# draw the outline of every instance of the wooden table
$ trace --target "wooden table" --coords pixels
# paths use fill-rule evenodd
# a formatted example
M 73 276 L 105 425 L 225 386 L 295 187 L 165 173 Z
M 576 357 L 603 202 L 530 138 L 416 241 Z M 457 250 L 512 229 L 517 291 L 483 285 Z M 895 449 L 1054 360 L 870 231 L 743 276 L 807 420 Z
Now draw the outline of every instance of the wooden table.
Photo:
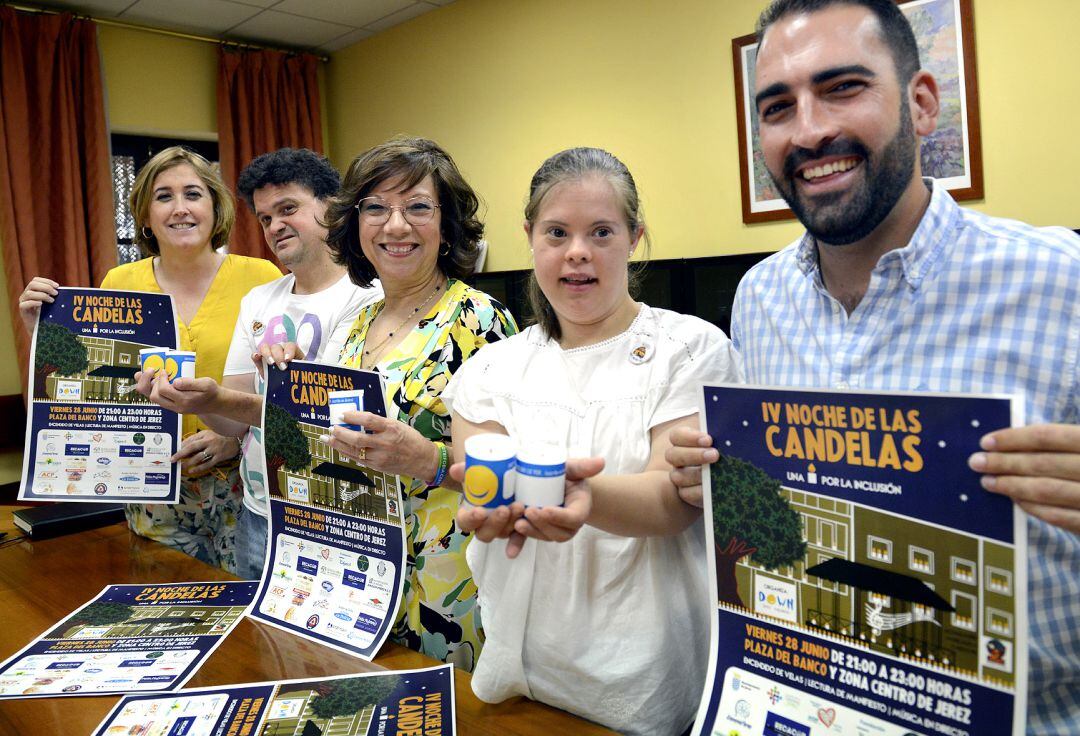
M 16 542 L 0 548 L 0 661 L 8 658 L 110 584 L 224 580 L 236 578 L 180 553 L 129 533 L 125 525 L 118 525 L 49 540 Z M 387 642 L 373 664 L 244 618 L 185 686 L 189 688 L 431 666 L 436 660 Z M 520 697 L 495 705 L 480 702 L 472 692 L 469 674 L 455 669 L 457 724 L 459 734 L 550 736 L 558 734 L 609 734 L 613 732 L 547 706 Z M 115 696 L 63 697 L 0 701 L 0 734 L 90 734 L 119 699 Z M 0 529 L 14 537 L 21 533 L 12 526 L 12 507 L 0 507 Z

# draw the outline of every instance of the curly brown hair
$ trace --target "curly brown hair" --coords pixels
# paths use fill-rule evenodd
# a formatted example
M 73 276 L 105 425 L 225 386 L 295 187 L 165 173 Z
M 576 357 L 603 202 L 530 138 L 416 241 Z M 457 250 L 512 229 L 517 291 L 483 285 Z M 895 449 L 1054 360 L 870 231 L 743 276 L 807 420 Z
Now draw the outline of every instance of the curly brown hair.
M 465 180 L 451 157 L 433 141 L 416 137 L 397 136 L 358 155 L 350 165 L 338 193 L 332 200 L 326 211 L 327 242 L 336 262 L 347 267 L 351 280 L 362 287 L 368 287 L 378 275 L 370 261 L 363 254 L 359 239 L 358 212 L 354 206 L 382 183 L 395 179 L 402 190 L 410 189 L 429 175 L 433 179 L 441 212 L 441 245 L 449 246 L 447 253 L 439 252 L 437 266 L 446 277 L 460 279 L 472 274 L 480 253 L 478 244 L 483 234 L 483 225 L 477 217 L 480 201 L 475 192 Z
M 214 223 L 211 235 L 211 247 L 215 250 L 227 245 L 235 217 L 235 200 L 214 165 L 197 153 L 180 146 L 173 146 L 163 150 L 151 158 L 139 171 L 129 197 L 129 205 L 135 224 L 135 241 L 144 255 L 161 255 L 155 235 L 147 236 L 143 231 L 148 218 L 155 180 L 162 172 L 183 164 L 189 164 L 210 191 L 214 214 Z

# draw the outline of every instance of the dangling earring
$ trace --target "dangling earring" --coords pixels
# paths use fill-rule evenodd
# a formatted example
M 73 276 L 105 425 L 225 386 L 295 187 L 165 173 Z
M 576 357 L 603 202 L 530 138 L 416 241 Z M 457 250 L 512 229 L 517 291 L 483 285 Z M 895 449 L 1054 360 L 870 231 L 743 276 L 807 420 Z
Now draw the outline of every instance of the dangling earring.
M 154 236 L 152 230 L 147 226 L 143 226 L 141 229 L 141 233 L 146 240 L 151 240 Z
M 442 245 L 445 246 L 445 251 L 440 248 L 439 254 L 443 256 L 449 255 L 453 247 L 448 243 L 443 242 Z

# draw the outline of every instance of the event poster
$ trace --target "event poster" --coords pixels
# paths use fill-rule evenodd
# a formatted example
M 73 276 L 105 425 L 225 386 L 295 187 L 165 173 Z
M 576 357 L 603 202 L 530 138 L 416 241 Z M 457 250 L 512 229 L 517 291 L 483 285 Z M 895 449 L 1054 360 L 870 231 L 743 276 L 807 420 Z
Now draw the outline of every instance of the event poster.
M 172 691 L 182 686 L 235 626 L 253 600 L 256 582 L 214 582 L 108 586 L 96 597 L 0 666 L 0 698 L 119 694 L 141 691 Z
M 177 503 L 179 491 L 179 466 L 169 461 L 179 448 L 180 416 L 153 404 L 135 390 L 134 374 L 139 370 L 139 350 L 151 347 L 177 349 L 176 319 L 170 295 L 80 288 L 61 288 L 53 303 L 43 305 L 32 341 L 29 392 L 32 399 L 28 413 L 22 479 L 18 500 L 105 502 Z
M 1024 733 L 1027 671 L 1026 525 L 1008 497 L 986 492 L 966 462 L 984 433 L 1022 422 L 1022 407 L 1008 398 L 915 393 L 850 393 L 727 386 L 704 388 L 703 422 L 722 458 L 705 473 L 704 494 L 710 586 L 717 606 L 711 640 L 712 661 L 694 733 L 706 736 L 824 736 L 828 734 L 888 736 L 988 736 Z
M 402 508 L 397 476 L 369 468 L 346 457 L 318 439 L 329 432 L 329 393 L 340 391 L 363 391 L 363 409 L 386 417 L 383 386 L 379 374 L 312 362 L 294 361 L 285 370 L 269 367 L 263 425 L 269 501 L 269 551 L 252 615 L 259 620 L 368 660 L 376 654 L 391 629 L 402 591 L 405 568 L 405 553 Z
M 335 736 L 393 736 L 404 734 L 454 736 L 455 722 L 453 665 L 446 664 L 426 669 L 380 672 L 321 678 L 191 689 L 172 695 L 130 696 L 123 699 L 98 727 L 93 736 L 247 736 L 252 734 L 283 735 L 331 734 Z

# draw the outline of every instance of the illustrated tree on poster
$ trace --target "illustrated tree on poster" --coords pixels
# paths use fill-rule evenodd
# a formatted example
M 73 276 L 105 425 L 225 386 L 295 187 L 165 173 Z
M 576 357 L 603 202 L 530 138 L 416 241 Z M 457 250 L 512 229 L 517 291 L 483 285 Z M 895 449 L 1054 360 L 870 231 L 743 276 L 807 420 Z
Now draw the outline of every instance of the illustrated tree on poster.
M 317 695 L 311 702 L 312 713 L 323 718 L 353 715 L 368 707 L 377 705 L 397 689 L 402 679 L 399 674 L 381 677 L 371 677 L 334 680 L 318 684 L 314 689 Z
M 308 467 L 312 460 L 307 441 L 297 422 L 285 409 L 268 402 L 266 406 L 264 434 L 267 471 L 271 495 L 282 497 L 277 472 L 281 467 L 293 471 L 298 471 Z
M 58 324 L 43 321 L 38 325 L 35 355 L 34 399 L 48 399 L 46 392 L 46 377 L 55 372 L 68 376 L 77 374 L 88 369 L 88 355 L 86 346 L 79 340 L 73 332 Z
M 755 563 L 769 569 L 795 563 L 805 557 L 806 547 L 799 515 L 782 495 L 780 483 L 753 464 L 733 457 L 723 456 L 711 468 L 711 488 L 718 596 L 720 601 L 745 607 L 738 590 L 735 566 L 741 558 L 752 554 Z
M 70 618 L 58 626 L 52 633 L 50 638 L 63 638 L 65 632 L 74 627 L 93 626 L 107 626 L 122 623 L 128 620 L 134 611 L 132 606 L 117 602 L 95 601 L 76 613 Z

